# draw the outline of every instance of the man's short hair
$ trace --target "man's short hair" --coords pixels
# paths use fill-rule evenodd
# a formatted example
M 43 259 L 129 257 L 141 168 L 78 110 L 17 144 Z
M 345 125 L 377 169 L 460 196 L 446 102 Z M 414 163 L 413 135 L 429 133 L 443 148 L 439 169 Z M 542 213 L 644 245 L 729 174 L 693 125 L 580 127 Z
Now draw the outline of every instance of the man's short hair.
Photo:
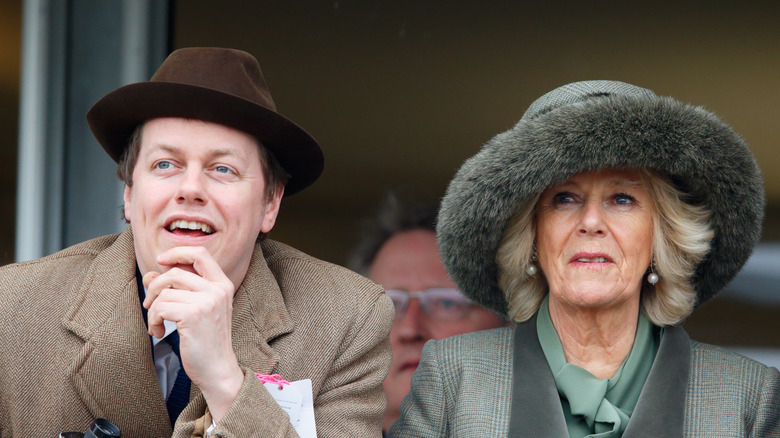
M 422 229 L 435 233 L 438 210 L 438 204 L 430 203 L 420 203 L 402 202 L 396 194 L 388 193 L 381 202 L 377 215 L 373 219 L 364 221 L 363 230 L 357 244 L 348 259 L 347 267 L 352 270 L 366 277 L 377 254 L 386 241 L 396 234 L 406 231 Z

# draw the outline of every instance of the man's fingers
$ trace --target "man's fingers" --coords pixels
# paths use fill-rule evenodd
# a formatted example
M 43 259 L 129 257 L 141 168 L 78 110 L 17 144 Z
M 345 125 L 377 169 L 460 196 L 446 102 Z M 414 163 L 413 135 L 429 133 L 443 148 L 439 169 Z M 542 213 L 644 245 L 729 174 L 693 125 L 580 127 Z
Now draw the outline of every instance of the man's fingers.
M 156 295 L 150 292 L 150 285 L 155 279 L 161 275 L 158 271 L 150 271 L 143 275 L 142 280 L 143 285 L 146 289 L 145 297 L 142 306 L 148 310 Z
M 155 301 L 160 294 L 167 290 L 175 289 L 187 291 L 197 291 L 206 288 L 208 281 L 198 275 L 186 270 L 178 268 L 173 268 L 163 274 L 150 275 L 151 272 L 144 276 L 144 282 L 146 285 L 146 296 L 143 305 L 148 309 L 150 305 Z M 147 278 L 151 279 L 147 283 Z
M 157 258 L 157 262 L 163 269 L 164 273 L 150 272 L 144 275 L 143 282 L 147 291 L 143 306 L 149 310 L 148 315 L 149 334 L 159 338 L 165 334 L 164 320 L 176 322 L 183 334 L 189 330 L 203 331 L 203 325 L 216 327 L 228 320 L 228 334 L 232 299 L 235 290 L 232 283 L 217 262 L 204 247 L 176 247 L 161 253 Z M 213 317 L 216 321 L 209 320 L 209 315 Z
M 161 291 L 165 289 L 177 289 L 195 291 L 203 288 L 209 281 L 200 276 L 187 270 L 176 267 L 169 270 L 163 274 L 155 277 L 150 283 L 147 289 L 157 291 Z
M 150 271 L 143 275 L 142 281 L 144 286 L 144 287 L 149 288 L 149 284 L 156 278 L 162 274 L 156 271 Z
M 151 324 L 150 322 L 148 330 L 149 335 L 150 335 L 158 339 L 160 339 L 164 336 L 165 332 L 165 328 L 163 323 L 155 324 Z
M 196 297 L 192 292 L 172 289 L 166 289 L 150 304 L 148 315 L 149 334 L 160 339 L 165 334 L 164 320 L 175 322 L 179 325 L 192 309 L 190 305 L 197 302 L 200 298 Z
M 185 267 L 190 266 L 194 269 L 195 273 L 208 280 L 218 282 L 229 281 L 222 269 L 210 253 L 204 247 L 193 247 L 184 246 L 172 248 L 158 255 L 157 259 L 157 263 L 164 266 L 177 266 L 186 270 Z
M 197 281 L 204 281 L 201 277 L 176 269 L 173 269 L 163 274 L 154 272 L 150 272 L 145 275 L 143 280 L 146 288 L 146 296 L 142 304 L 145 308 L 149 309 L 158 296 L 167 290 L 179 289 L 186 290 L 192 290 L 192 288 Z M 191 276 L 191 278 L 188 280 L 187 276 Z

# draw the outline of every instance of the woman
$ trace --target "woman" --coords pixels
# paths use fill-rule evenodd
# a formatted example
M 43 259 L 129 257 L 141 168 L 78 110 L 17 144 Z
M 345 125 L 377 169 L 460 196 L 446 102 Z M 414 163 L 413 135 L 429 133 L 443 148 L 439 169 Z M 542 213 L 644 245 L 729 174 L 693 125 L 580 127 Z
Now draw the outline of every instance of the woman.
M 473 333 L 428 343 L 391 436 L 508 436 L 579 437 L 780 436 L 780 372 L 740 356 L 690 340 L 679 325 L 696 306 L 715 295 L 741 268 L 759 237 L 765 201 L 759 169 L 741 138 L 713 114 L 626 83 L 593 80 L 562 86 L 535 101 L 514 128 L 495 137 L 474 157 L 466 162 L 451 183 L 440 209 L 438 236 L 444 263 L 459 288 L 477 302 L 518 322 L 516 327 Z

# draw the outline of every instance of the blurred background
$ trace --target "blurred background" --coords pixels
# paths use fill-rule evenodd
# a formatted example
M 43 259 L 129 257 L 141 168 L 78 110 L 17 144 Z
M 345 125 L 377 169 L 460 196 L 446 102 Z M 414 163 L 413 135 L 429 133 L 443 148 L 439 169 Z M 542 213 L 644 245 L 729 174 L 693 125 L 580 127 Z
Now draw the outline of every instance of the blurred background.
M 314 186 L 286 200 L 272 237 L 332 263 L 344 264 L 364 219 L 371 217 L 384 193 L 391 189 L 418 200 L 439 199 L 459 165 L 494 135 L 511 127 L 535 98 L 560 85 L 578 80 L 609 79 L 629 82 L 711 110 L 728 122 L 750 145 L 764 174 L 768 203 L 761 245 L 743 272 L 719 298 L 699 308 L 685 324 L 693 339 L 728 346 L 769 363 L 780 364 L 780 160 L 778 156 L 780 81 L 780 2 L 698 1 L 473 1 L 248 1 L 69 0 L 0 0 L 0 229 L 0 264 L 37 257 L 88 238 L 120 230 L 121 191 L 112 163 L 89 133 L 83 114 L 99 97 L 123 84 L 147 79 L 171 49 L 189 46 L 219 46 L 243 49 L 257 56 L 280 112 L 306 129 L 323 145 L 327 170 Z

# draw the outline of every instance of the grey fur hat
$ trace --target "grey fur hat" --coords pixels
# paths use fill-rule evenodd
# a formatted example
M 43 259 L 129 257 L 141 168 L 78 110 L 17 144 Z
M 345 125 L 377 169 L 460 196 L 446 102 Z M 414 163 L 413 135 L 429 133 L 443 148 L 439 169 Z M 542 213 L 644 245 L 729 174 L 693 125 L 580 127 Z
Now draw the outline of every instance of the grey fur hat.
M 465 162 L 449 185 L 440 209 L 437 232 L 442 259 L 451 277 L 466 295 L 478 303 L 501 314 L 507 314 L 507 304 L 499 286 L 496 253 L 509 222 L 520 206 L 553 185 L 564 181 L 577 173 L 610 168 L 649 168 L 667 176 L 683 192 L 689 195 L 688 203 L 705 206 L 711 213 L 711 225 L 715 234 L 709 252 L 696 268 L 693 281 L 697 295 L 697 305 L 714 296 L 733 278 L 747 260 L 760 236 L 765 200 L 762 177 L 756 162 L 742 138 L 710 111 L 666 97 L 659 97 L 649 90 L 617 81 L 589 81 L 568 84 L 546 94 L 533 103 L 514 127 L 488 141 L 476 155 Z

